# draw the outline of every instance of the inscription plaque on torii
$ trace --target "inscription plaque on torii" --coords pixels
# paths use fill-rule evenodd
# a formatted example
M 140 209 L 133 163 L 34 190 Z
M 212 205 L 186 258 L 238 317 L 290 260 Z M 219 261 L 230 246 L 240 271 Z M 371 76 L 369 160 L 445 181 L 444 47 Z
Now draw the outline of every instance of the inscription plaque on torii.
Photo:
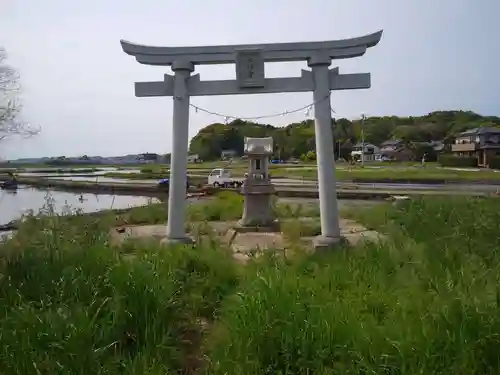
M 256 50 L 254 51 L 249 50 L 247 51 L 236 51 L 236 77 L 240 88 L 244 89 L 245 88 L 259 87 L 261 88 L 265 87 L 265 63 L 261 51 Z
M 169 193 L 167 235 L 172 241 L 187 241 L 184 225 L 186 204 L 185 200 L 187 167 L 189 114 L 189 97 L 194 96 L 250 94 L 312 91 L 314 103 L 316 151 L 317 159 L 321 225 L 322 234 L 316 240 L 317 247 L 329 247 L 338 243 L 340 239 L 340 234 L 334 165 L 333 142 L 331 123 L 330 90 L 367 89 L 371 86 L 370 73 L 340 74 L 338 67 L 329 69 L 332 60 L 357 57 L 364 55 L 368 48 L 377 45 L 381 38 L 382 30 L 372 34 L 356 38 L 319 42 L 287 43 L 247 45 L 233 45 L 194 47 L 161 47 L 147 46 L 121 41 L 122 48 L 124 52 L 135 57 L 140 64 L 150 65 L 171 66 L 174 75 L 165 74 L 163 81 L 135 83 L 135 96 L 140 97 L 172 96 L 174 100 L 173 111 L 173 127 L 170 189 Z M 273 78 L 265 78 L 265 62 L 285 62 L 288 61 L 306 61 L 311 70 L 302 70 L 300 77 Z M 197 65 L 207 64 L 235 64 L 237 80 L 216 80 L 208 81 L 200 80 L 199 74 L 191 75 Z

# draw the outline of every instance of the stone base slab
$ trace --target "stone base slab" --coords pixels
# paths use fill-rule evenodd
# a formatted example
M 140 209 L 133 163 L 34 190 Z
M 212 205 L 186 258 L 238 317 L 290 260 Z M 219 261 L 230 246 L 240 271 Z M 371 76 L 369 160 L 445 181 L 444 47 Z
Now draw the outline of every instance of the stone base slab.
M 198 238 L 194 229 L 197 224 L 207 226 L 209 231 L 199 234 L 200 238 L 207 238 L 214 235 L 221 239 L 221 243 L 232 249 L 237 261 L 246 261 L 253 252 L 265 251 L 267 249 L 280 252 L 293 247 L 299 246 L 312 251 L 326 251 L 344 246 L 354 247 L 363 242 L 381 242 L 385 237 L 376 231 L 368 230 L 360 224 L 348 219 L 340 219 L 341 238 L 337 239 L 327 238 L 321 236 L 311 237 L 302 237 L 299 242 L 289 243 L 286 237 L 281 233 L 280 222 L 276 221 L 272 226 L 241 226 L 234 222 L 214 222 L 192 223 L 190 232 L 193 236 L 188 235 L 182 239 L 168 239 L 166 235 L 166 224 L 138 226 L 129 226 L 116 228 L 110 232 L 113 243 L 118 244 L 129 239 L 154 240 L 164 244 L 172 244 L 187 245 L 194 244 L 193 237 Z M 283 219 L 282 222 L 295 220 L 306 221 L 315 221 L 319 218 L 305 218 Z
M 312 245 L 315 252 L 333 250 L 340 248 L 348 244 L 347 240 L 343 236 L 337 237 L 328 237 L 320 235 L 313 238 Z
M 169 237 L 163 238 L 160 242 L 160 244 L 165 245 L 194 245 L 195 241 L 190 237 L 187 236 L 183 238 L 167 238 Z
M 237 233 L 258 232 L 280 232 L 281 228 L 280 222 L 277 220 L 275 220 L 264 225 L 246 225 L 241 219 L 233 229 L 237 231 L 239 232 Z

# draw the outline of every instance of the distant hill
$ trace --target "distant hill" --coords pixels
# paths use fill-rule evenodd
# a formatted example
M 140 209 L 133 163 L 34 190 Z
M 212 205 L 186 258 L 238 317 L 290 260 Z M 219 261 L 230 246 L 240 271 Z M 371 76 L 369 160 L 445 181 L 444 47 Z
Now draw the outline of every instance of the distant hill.
M 228 124 L 213 123 L 200 130 L 190 143 L 190 153 L 198 154 L 201 159 L 206 160 L 219 159 L 222 150 L 234 150 L 239 155 L 243 155 L 243 143 L 244 137 L 263 137 L 272 136 L 275 144 L 275 155 L 283 159 L 301 156 L 315 150 L 315 136 L 313 119 L 297 123 L 292 123 L 284 127 L 278 127 L 239 120 L 238 119 Z M 483 116 L 470 111 L 436 111 L 423 116 L 400 117 L 396 116 L 372 117 L 366 118 L 364 127 L 365 141 L 378 145 L 388 139 L 399 139 L 405 141 L 429 141 L 444 140 L 446 144 L 452 142 L 456 134 L 469 129 L 484 126 L 491 126 L 500 127 L 500 117 L 492 116 Z M 343 118 L 331 121 L 335 140 L 336 154 L 340 145 L 342 154 L 347 153 L 350 146 L 360 141 L 361 125 L 360 120 L 352 121 Z

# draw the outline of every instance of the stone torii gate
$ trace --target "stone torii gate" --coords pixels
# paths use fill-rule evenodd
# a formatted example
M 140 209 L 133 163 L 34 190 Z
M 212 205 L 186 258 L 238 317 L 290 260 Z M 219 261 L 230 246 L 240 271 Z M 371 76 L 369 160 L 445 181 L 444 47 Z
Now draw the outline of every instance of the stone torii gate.
M 351 74 L 339 74 L 339 68 L 329 69 L 332 60 L 358 57 L 364 55 L 367 49 L 378 44 L 382 35 L 382 30 L 372 34 L 356 38 L 331 41 L 245 45 L 233 45 L 190 47 L 160 47 L 140 45 L 121 40 L 121 44 L 124 52 L 135 57 L 138 62 L 145 65 L 170 66 L 175 75 L 164 74 L 164 81 L 135 83 L 135 97 L 173 96 L 173 128 L 167 233 L 168 240 L 175 242 L 189 242 L 184 227 L 186 204 L 186 186 L 190 100 L 190 96 L 251 94 L 313 91 L 315 122 L 315 133 L 321 221 L 321 234 L 315 242 L 316 247 L 331 247 L 341 240 L 335 177 L 333 139 L 331 124 L 330 90 L 363 89 L 371 88 L 371 80 L 370 73 Z M 302 70 L 301 77 L 279 78 L 265 78 L 265 62 L 305 61 L 312 70 Z M 213 64 L 232 64 L 236 64 L 236 80 L 202 81 L 198 74 L 191 75 L 196 65 Z

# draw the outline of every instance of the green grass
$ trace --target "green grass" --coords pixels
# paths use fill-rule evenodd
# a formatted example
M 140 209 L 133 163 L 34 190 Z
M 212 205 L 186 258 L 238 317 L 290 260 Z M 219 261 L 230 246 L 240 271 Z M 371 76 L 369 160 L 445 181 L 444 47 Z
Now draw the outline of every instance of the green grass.
M 233 290 L 237 280 L 237 274 L 228 253 L 214 248 L 163 248 L 151 242 L 148 246 L 131 243 L 124 247 L 126 255 L 110 245 L 106 229 L 89 218 L 80 217 L 78 227 L 63 220 L 46 222 L 43 227 L 32 222 L 22 230 L 16 238 L 3 246 L 2 279 L 0 286 L 0 343 L 3 349 L 0 355 L 0 371 L 5 374 L 164 374 L 196 367 L 197 352 L 201 338 L 199 319 L 213 320 L 222 297 Z
M 33 218 L 23 225 L 15 238 L 1 247 L 0 277 L 0 370 L 6 374 L 205 374 L 209 375 L 300 374 L 497 374 L 500 370 L 500 237 L 498 231 L 500 199 L 440 198 L 427 198 L 348 211 L 343 213 L 387 234 L 387 241 L 310 256 L 301 250 L 285 257 L 272 255 L 256 258 L 246 266 L 233 262 L 227 250 L 215 239 L 195 248 L 183 247 L 164 248 L 153 242 L 130 242 L 118 247 L 109 241 L 108 228 L 117 222 L 108 220 L 111 214 Z M 241 197 L 226 192 L 213 202 L 189 212 L 192 220 L 230 219 L 241 214 Z M 288 236 L 318 232 L 318 220 L 314 219 L 305 225 L 293 220 L 284 225 Z M 301 207 L 279 208 L 281 217 L 307 216 Z
M 412 203 L 405 203 L 396 209 L 389 205 L 377 222 L 385 224 L 389 239 L 387 243 L 300 259 L 291 262 L 257 263 L 249 268 L 246 280 L 240 284 L 239 292 L 224 301 L 222 314 L 207 343 L 207 351 L 212 373 L 265 374 L 295 374 L 304 373 L 335 374 L 497 374 L 500 368 L 500 314 L 499 260 L 500 240 L 497 230 L 500 217 L 500 200 L 423 199 Z
M 345 167 L 336 170 L 336 175 L 339 181 L 364 181 L 368 182 L 373 181 L 391 181 L 395 182 L 412 181 L 430 182 L 434 181 L 463 182 L 496 182 L 500 181 L 500 173 L 490 170 L 475 171 L 459 170 L 453 170 L 430 166 L 424 167 L 396 167 L 390 166 L 378 168 L 363 168 L 356 166 L 349 169 Z M 287 176 L 291 177 L 308 179 L 317 180 L 317 169 L 292 169 L 287 171 Z

